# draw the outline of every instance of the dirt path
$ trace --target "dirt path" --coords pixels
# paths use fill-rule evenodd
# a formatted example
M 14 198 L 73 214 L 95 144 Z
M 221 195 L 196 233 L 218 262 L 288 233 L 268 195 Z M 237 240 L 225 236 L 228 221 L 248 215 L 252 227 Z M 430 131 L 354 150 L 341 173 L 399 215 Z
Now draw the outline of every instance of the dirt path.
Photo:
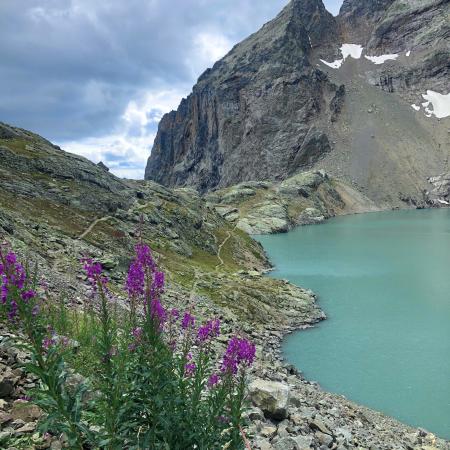
M 228 242 L 232 235 L 230 231 L 227 231 L 227 235 L 226 237 L 218 247 L 217 254 L 216 253 L 218 260 L 219 258 L 219 264 L 216 265 L 215 269 L 216 271 L 225 264 L 224 263 L 224 262 L 220 254 L 221 254 L 222 249 L 226 244 Z M 236 228 L 236 225 L 233 229 L 233 232 Z
M 97 219 L 90 224 L 89 227 L 77 238 L 80 240 L 86 237 L 93 229 L 98 223 L 106 221 L 110 219 L 112 219 L 114 218 L 110 216 L 107 216 Z

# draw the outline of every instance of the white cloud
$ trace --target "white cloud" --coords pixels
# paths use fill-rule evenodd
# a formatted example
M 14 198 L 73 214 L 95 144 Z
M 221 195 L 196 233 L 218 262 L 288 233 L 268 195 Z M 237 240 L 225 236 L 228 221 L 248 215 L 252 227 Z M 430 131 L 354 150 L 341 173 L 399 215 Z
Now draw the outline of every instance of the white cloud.
M 91 137 L 78 140 L 61 142 L 60 146 L 67 151 L 84 156 L 96 163 L 102 161 L 110 168 L 111 172 L 121 177 L 143 179 L 145 165 L 156 134 L 156 127 L 163 114 L 177 108 L 182 98 L 188 94 L 188 90 L 167 89 L 158 91 L 153 91 L 142 93 L 139 99 L 130 101 L 127 106 L 122 116 L 120 124 L 112 134 L 98 137 Z
M 198 77 L 199 74 L 207 68 L 211 66 L 217 61 L 227 54 L 231 50 L 233 43 L 224 35 L 217 31 L 211 31 L 207 32 L 201 32 L 195 37 L 192 52 L 186 60 L 187 64 L 190 68 L 193 78 Z
M 177 109 L 182 98 L 187 96 L 191 90 L 190 85 L 180 86 L 174 88 L 155 88 L 150 91 L 140 92 L 134 99 L 129 101 L 121 117 L 120 123 L 112 133 L 104 136 L 61 142 L 60 146 L 67 151 L 82 155 L 97 163 L 101 161 L 109 167 L 111 172 L 118 176 L 127 178 L 140 179 L 144 178 L 144 169 L 155 137 L 158 124 L 164 114 Z M 208 32 L 202 32 L 196 36 L 192 52 L 186 62 L 192 72 L 196 76 L 226 54 L 232 48 L 232 42 L 220 33 Z M 93 81 L 87 85 L 85 92 L 86 100 L 93 104 L 107 101 L 104 89 L 100 83 Z
M 168 2 L 161 0 L 47 0 L 17 0 L 4 2 L 0 1 L 0 53 L 2 57 L 0 68 L 0 115 L 3 120 L 34 131 L 59 144 L 62 148 L 85 156 L 96 162 L 103 161 L 119 176 L 142 178 L 146 161 L 155 137 L 158 122 L 164 113 L 177 108 L 182 97 L 186 96 L 200 74 L 227 53 L 233 46 L 276 15 L 289 0 L 273 0 L 262 2 L 255 0 L 175 0 Z M 325 4 L 335 12 L 342 0 L 327 0 Z

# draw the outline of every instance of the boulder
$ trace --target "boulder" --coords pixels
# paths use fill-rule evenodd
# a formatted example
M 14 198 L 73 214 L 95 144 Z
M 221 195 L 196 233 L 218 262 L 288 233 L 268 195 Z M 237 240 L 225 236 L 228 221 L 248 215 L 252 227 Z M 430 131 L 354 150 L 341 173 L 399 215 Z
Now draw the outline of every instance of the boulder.
M 222 196 L 221 203 L 227 203 L 225 204 L 234 203 L 239 203 L 248 198 L 253 196 L 257 193 L 254 189 L 237 185 L 232 188 Z
M 254 405 L 260 408 L 264 413 L 266 417 L 278 420 L 284 420 L 287 416 L 287 412 L 289 396 L 289 387 L 282 383 L 263 380 L 261 379 L 257 379 L 250 384 L 249 388 L 250 394 L 250 398 Z
M 14 420 L 21 420 L 25 422 L 25 423 L 32 422 L 37 420 L 41 417 L 42 413 L 41 409 L 37 406 L 27 401 L 20 400 L 16 400 L 14 403 L 10 413 Z

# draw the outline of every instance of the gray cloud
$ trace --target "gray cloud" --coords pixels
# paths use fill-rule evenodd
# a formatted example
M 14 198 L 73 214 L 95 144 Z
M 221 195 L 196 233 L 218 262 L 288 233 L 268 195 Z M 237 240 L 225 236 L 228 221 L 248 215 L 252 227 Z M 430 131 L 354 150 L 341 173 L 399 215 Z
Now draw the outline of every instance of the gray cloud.
M 95 160 L 110 156 L 119 174 L 136 176 L 145 161 L 158 120 L 165 109 L 174 107 L 203 71 L 239 41 L 276 15 L 288 0 L 126 0 L 1 0 L 0 8 L 0 120 L 33 130 L 58 143 L 67 143 L 69 149 L 83 154 Z M 123 160 L 124 171 L 120 173 L 120 154 L 124 158 L 135 158 L 136 164 Z M 340 0 L 329 0 L 329 7 L 336 7 Z

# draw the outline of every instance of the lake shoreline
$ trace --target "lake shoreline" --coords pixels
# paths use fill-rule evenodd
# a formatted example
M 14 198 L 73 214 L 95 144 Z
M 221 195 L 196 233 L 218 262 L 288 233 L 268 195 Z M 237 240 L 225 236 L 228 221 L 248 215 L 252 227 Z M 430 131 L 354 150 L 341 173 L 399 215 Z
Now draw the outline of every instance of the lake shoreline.
M 300 383 L 293 383 L 297 386 L 294 389 L 302 391 L 303 396 L 307 390 L 306 397 L 311 396 L 319 402 L 321 397 L 326 397 L 330 405 L 341 410 L 346 410 L 349 408 L 363 415 L 366 419 L 376 431 L 372 438 L 377 441 L 377 448 L 383 449 L 391 448 L 388 446 L 394 444 L 402 446 L 400 448 L 411 448 L 416 449 L 427 448 L 427 450 L 432 448 L 449 449 L 450 445 L 449 441 L 437 438 L 434 434 L 427 432 L 419 427 L 418 429 L 400 422 L 399 420 L 367 407 L 359 405 L 338 394 L 324 391 L 316 382 L 310 381 L 305 379 L 300 372 L 296 377 L 300 380 Z M 279 330 L 281 334 L 279 338 L 273 346 L 273 351 L 281 366 L 293 369 L 283 352 L 283 343 L 286 337 L 293 333 L 314 327 L 323 320 L 326 320 L 326 314 L 318 304 L 318 296 L 311 292 L 314 303 L 319 308 L 323 315 L 321 318 L 313 323 L 300 323 L 292 324 Z M 358 435 L 359 425 L 357 428 L 351 427 L 352 433 Z M 276 268 L 271 260 L 271 267 L 268 272 L 272 272 Z M 366 441 L 364 444 L 360 443 L 358 445 L 369 445 L 370 441 Z M 346 414 L 342 414 L 342 419 L 346 418 Z M 351 446 L 346 448 L 357 448 Z M 396 434 L 395 439 L 392 433 Z M 385 440 L 390 435 L 387 440 Z

